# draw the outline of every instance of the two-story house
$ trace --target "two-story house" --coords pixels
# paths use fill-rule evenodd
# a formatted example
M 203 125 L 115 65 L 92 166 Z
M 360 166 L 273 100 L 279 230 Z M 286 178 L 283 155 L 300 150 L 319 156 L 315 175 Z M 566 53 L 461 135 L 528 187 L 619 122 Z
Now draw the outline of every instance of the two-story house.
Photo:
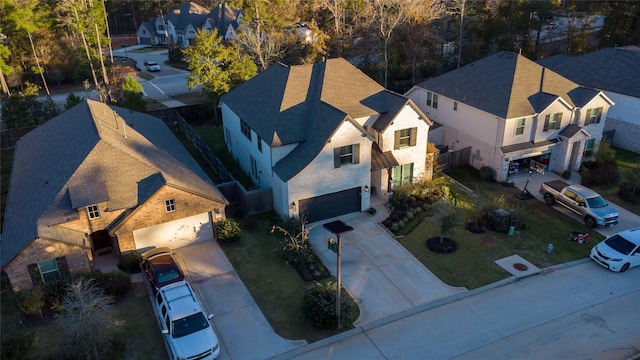
M 604 130 L 605 134 L 612 138 L 612 144 L 621 148 L 640 153 L 640 116 L 637 116 L 640 112 L 640 46 L 629 46 L 603 49 L 590 53 L 578 56 L 560 55 L 552 56 L 536 62 L 581 85 L 601 90 L 616 104 L 608 111 Z
M 216 29 L 218 34 L 226 40 L 235 38 L 235 32 L 242 19 L 242 12 L 238 9 L 228 6 L 225 2 L 221 3 L 211 11 L 193 2 L 187 2 L 182 5 L 168 14 L 163 14 L 159 16 L 153 21 L 142 23 L 137 31 L 138 43 L 144 45 L 175 45 L 183 47 L 189 46 L 195 37 L 197 29 L 201 29 L 209 31 Z
M 90 100 L 86 100 L 30 132 L 17 142 L 8 193 L 1 246 L 1 268 L 15 290 L 26 289 L 38 284 L 53 282 L 72 273 L 90 271 L 106 258 L 116 261 L 122 252 L 165 246 L 177 248 L 202 240 L 214 239 L 214 224 L 225 219 L 225 208 L 228 202 L 180 142 L 159 118 Z
M 438 132 L 431 133 L 430 141 L 454 151 L 471 146 L 469 163 L 476 168 L 487 166 L 493 169 L 495 178 L 501 181 L 536 164 L 554 172 L 561 173 L 568 169 L 574 171 L 578 170 L 583 160 L 593 159 L 601 139 L 608 110 L 614 103 L 601 91 L 581 86 L 518 54 L 507 52 L 501 52 L 418 84 L 406 93 L 433 121 L 442 125 Z
M 410 182 L 426 173 L 426 149 L 430 120 L 410 99 L 387 90 L 342 58 L 337 58 L 313 65 L 289 66 L 276 64 L 223 96 L 220 101 L 227 149 L 260 188 L 272 188 L 274 209 L 281 216 L 306 216 L 309 222 L 365 210 L 370 206 L 371 196 L 385 197 L 394 188 Z

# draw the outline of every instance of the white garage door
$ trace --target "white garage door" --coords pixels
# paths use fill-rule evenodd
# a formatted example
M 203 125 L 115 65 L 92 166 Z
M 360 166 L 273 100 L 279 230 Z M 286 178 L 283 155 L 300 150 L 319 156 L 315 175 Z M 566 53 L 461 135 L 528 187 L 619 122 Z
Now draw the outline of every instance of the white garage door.
M 213 237 L 213 229 L 207 212 L 193 216 L 133 231 L 133 235 L 136 247 L 141 252 L 152 248 L 164 246 L 174 249 L 188 245 L 198 241 L 212 239 Z

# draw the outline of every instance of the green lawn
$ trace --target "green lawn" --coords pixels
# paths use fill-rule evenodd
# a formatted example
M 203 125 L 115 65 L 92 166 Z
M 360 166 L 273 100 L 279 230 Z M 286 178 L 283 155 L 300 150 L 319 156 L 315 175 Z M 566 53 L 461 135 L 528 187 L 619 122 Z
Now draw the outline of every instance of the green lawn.
M 477 196 L 468 195 L 462 188 L 452 185 L 452 190 L 456 196 L 458 206 L 463 208 L 464 216 L 463 223 L 451 237 L 458 243 L 458 250 L 452 254 L 436 254 L 426 249 L 426 239 L 439 236 L 439 229 L 428 217 L 409 233 L 397 240 L 442 280 L 453 286 L 464 286 L 470 290 L 512 276 L 493 262 L 516 253 L 536 266 L 541 268 L 587 257 L 592 245 L 604 238 L 581 223 L 558 213 L 555 209 L 547 207 L 544 203 L 535 199 L 520 200 L 515 196 L 522 191 L 516 188 L 501 186 L 497 183 L 488 183 L 480 181 L 478 171 L 466 166 L 446 173 L 472 190 Z M 488 231 L 482 234 L 476 234 L 466 231 L 463 225 L 476 220 L 477 209 L 503 195 L 507 205 L 504 210 L 519 209 L 527 214 L 527 229 L 513 235 Z M 580 231 L 589 232 L 593 237 L 591 244 L 580 244 L 568 240 L 571 231 Z M 549 243 L 553 243 L 554 249 L 551 254 L 545 252 Z
M 283 235 L 277 232 L 271 233 L 271 226 L 278 223 L 278 217 L 273 211 L 239 220 L 242 230 L 241 238 L 238 242 L 229 244 L 221 244 L 222 248 L 236 271 L 275 331 L 281 336 L 288 339 L 303 339 L 312 342 L 334 335 L 339 331 L 318 330 L 310 325 L 304 320 L 302 308 L 303 297 L 307 287 L 313 283 L 305 283 L 297 272 L 287 263 L 282 255 L 282 251 L 284 246 Z

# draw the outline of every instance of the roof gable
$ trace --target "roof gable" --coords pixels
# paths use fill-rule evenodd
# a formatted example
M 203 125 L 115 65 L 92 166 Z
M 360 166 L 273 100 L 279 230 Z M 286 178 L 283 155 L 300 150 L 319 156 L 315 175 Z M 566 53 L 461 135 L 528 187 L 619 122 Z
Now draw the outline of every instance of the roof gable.
M 65 222 L 77 215 L 76 208 L 108 200 L 109 209 L 119 209 L 137 206 L 151 190 L 141 187 L 145 184 L 157 187 L 157 182 L 141 182 L 156 174 L 161 174 L 165 184 L 181 188 L 204 197 L 226 203 L 225 199 L 191 156 L 160 119 L 147 115 L 89 100 L 85 100 L 71 109 L 50 120 L 22 138 L 16 148 L 9 189 L 2 247 L 2 265 L 6 264 L 38 235 L 38 224 L 50 225 Z
M 393 117 L 407 100 L 404 96 L 387 91 L 380 85 L 342 58 L 334 58 L 318 64 L 288 67 L 281 64 L 273 65 L 250 80 L 221 97 L 221 102 L 227 106 L 264 140 L 271 146 L 297 144 L 296 148 L 274 166 L 274 170 L 285 182 L 300 171 L 319 153 L 326 142 L 344 120 L 386 114 Z
M 418 84 L 417 86 L 453 99 L 502 118 L 512 118 L 533 115 L 542 105 L 530 102 L 534 100 L 545 100 L 543 96 L 533 96 L 539 93 L 546 93 L 563 99 L 572 106 L 575 105 L 568 93 L 579 87 L 579 85 L 541 66 L 521 55 L 508 52 L 501 52 Z

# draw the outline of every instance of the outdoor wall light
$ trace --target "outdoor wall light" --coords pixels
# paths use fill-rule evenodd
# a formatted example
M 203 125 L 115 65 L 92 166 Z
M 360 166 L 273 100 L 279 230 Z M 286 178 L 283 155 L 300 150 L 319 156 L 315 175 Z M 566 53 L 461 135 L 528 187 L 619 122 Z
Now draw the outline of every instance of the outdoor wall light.
M 365 192 L 369 192 L 369 188 L 368 185 L 365 185 L 364 190 Z
M 291 203 L 291 208 L 295 210 L 296 208 L 296 203 L 294 202 Z

